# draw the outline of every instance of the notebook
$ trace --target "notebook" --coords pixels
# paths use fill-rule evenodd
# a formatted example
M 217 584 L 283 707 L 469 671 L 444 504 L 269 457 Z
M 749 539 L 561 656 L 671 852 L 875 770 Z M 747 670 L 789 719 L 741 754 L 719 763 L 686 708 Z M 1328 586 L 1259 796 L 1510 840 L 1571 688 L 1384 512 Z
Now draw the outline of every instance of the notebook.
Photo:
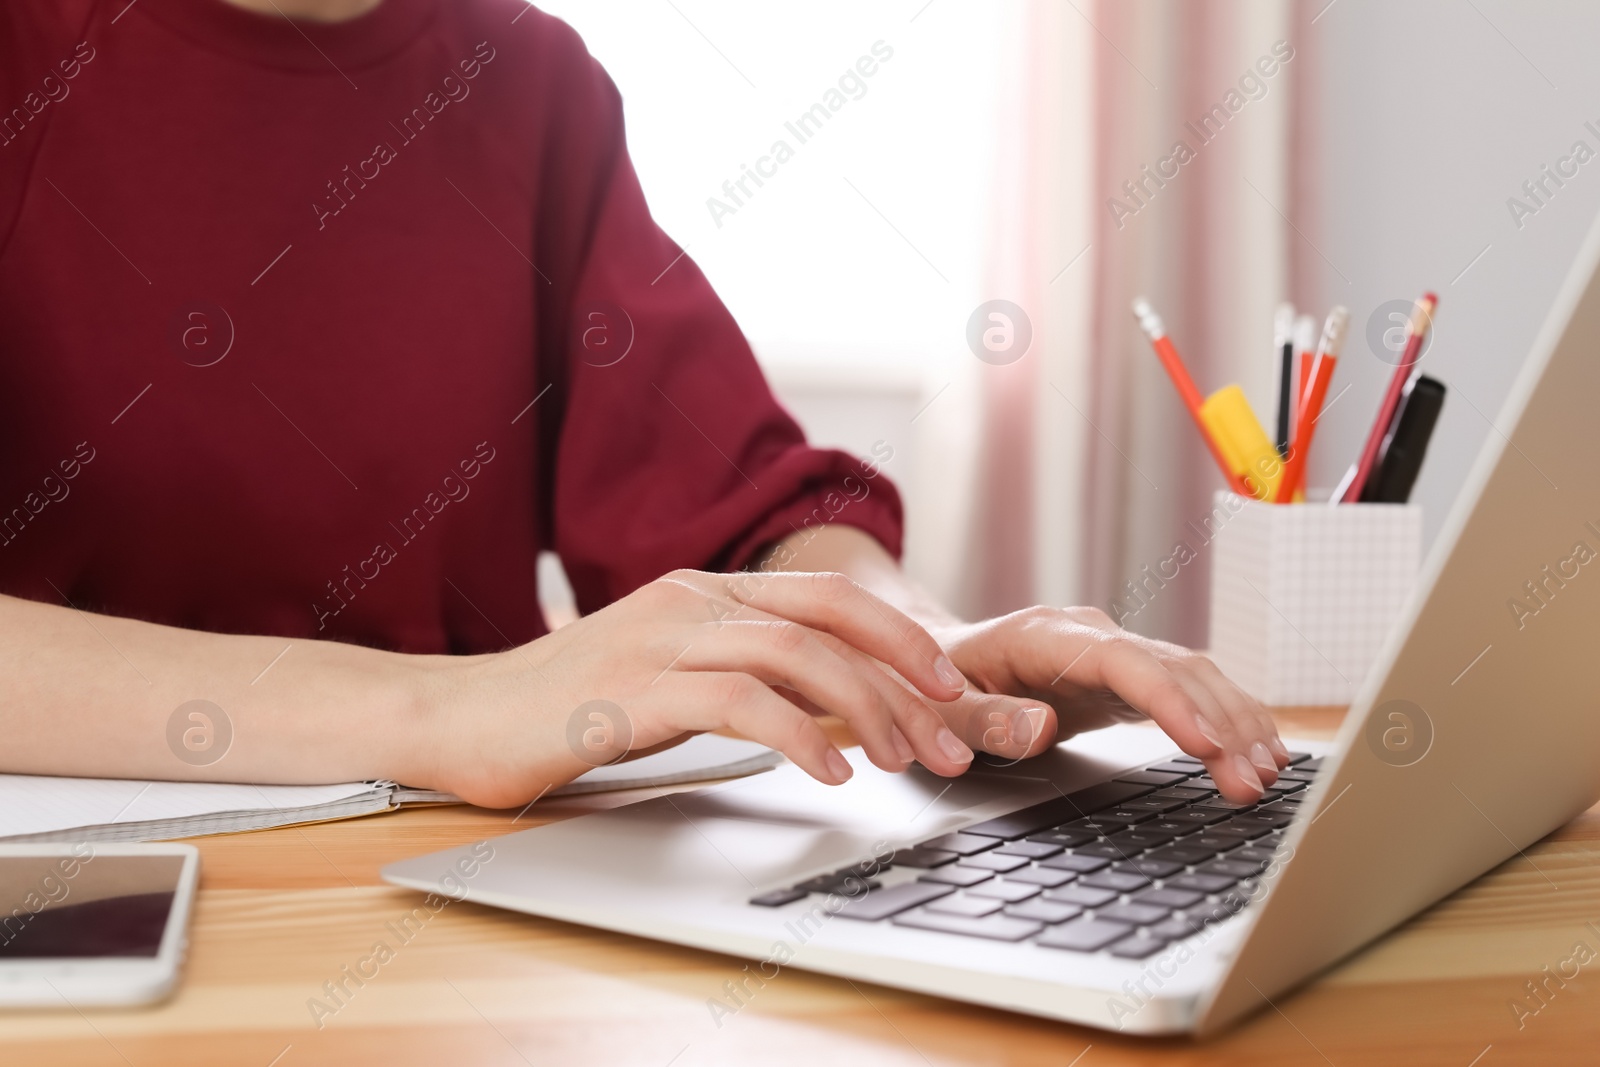
M 302 786 L 97 779 L 0 774 L 0 843 L 83 841 L 112 843 L 151 841 L 262 829 L 367 815 L 412 804 L 461 803 L 454 795 L 381 781 Z M 765 770 L 782 761 L 781 753 L 752 742 L 705 733 L 665 751 L 628 762 L 596 768 L 549 793 L 549 797 L 738 777 Z

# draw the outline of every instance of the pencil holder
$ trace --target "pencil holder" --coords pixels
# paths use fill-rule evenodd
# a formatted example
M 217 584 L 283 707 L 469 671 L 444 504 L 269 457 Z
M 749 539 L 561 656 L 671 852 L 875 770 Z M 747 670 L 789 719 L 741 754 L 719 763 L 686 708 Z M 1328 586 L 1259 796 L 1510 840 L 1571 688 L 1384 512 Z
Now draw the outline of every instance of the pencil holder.
M 1218 666 L 1245 690 L 1269 706 L 1349 704 L 1372 665 L 1405 604 L 1420 566 L 1422 543 L 1421 506 L 1398 504 L 1267 504 L 1218 491 L 1215 498 L 1209 650 Z

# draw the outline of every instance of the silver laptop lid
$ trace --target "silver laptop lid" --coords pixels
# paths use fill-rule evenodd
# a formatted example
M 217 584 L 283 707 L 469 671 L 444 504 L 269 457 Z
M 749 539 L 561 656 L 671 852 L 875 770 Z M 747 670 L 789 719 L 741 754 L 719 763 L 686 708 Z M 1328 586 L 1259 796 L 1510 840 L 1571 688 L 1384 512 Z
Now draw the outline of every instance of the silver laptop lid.
M 1295 852 L 1246 921 L 1254 924 L 1203 1015 L 1200 1028 L 1210 1031 L 1254 1010 L 1561 826 L 1600 799 L 1600 434 L 1600 227 L 1592 228 L 1429 558 L 1406 613 L 1353 705 L 1317 790 L 1285 844 Z

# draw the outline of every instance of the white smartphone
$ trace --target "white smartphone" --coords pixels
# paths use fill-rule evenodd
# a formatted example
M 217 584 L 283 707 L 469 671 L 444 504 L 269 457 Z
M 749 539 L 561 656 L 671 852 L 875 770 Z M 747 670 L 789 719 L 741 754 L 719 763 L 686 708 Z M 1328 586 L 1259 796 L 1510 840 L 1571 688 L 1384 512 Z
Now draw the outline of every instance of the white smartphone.
M 198 877 L 199 853 L 187 844 L 77 844 L 0 845 L 0 1007 L 81 1007 L 148 1003 L 166 997 L 175 986 L 187 942 L 187 925 Z

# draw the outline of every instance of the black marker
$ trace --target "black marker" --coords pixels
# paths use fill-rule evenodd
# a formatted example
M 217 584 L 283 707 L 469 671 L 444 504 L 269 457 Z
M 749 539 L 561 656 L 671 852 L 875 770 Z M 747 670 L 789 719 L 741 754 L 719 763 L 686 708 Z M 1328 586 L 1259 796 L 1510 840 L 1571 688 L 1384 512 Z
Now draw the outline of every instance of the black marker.
M 1447 389 L 1438 380 L 1419 374 L 1407 383 L 1393 427 L 1382 444 L 1376 476 L 1370 479 L 1361 496 L 1363 502 L 1404 503 L 1408 500 L 1424 459 L 1429 442 L 1440 414 Z

